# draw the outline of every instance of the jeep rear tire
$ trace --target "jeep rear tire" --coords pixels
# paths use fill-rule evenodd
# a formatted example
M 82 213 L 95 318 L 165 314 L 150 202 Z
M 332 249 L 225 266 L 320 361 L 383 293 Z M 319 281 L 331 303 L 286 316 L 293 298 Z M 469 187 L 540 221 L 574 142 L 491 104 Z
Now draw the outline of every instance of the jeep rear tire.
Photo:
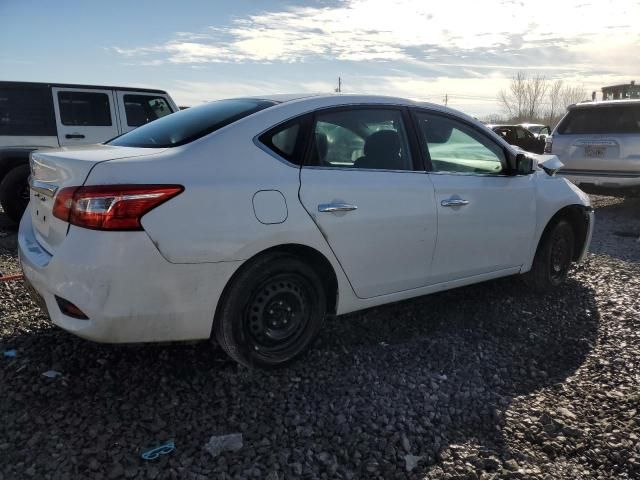
M 4 177 L 0 183 L 0 203 L 6 215 L 15 222 L 19 222 L 29 202 L 29 189 L 28 180 L 30 173 L 30 169 L 29 165 L 19 165 L 8 172 Z

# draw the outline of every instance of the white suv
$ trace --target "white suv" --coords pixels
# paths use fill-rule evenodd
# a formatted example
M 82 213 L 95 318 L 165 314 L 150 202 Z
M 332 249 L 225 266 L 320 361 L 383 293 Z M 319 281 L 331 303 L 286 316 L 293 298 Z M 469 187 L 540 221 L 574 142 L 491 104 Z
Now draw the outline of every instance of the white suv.
M 583 190 L 595 193 L 633 193 L 640 192 L 640 99 L 593 102 L 587 102 L 570 106 L 567 113 L 555 128 L 551 137 L 547 137 L 545 152 L 556 154 L 565 166 L 559 173 L 579 185 Z
M 6 214 L 15 221 L 19 220 L 29 200 L 29 191 L 27 181 L 29 174 L 29 153 L 37 149 L 100 143 L 127 132 L 139 126 L 178 110 L 177 106 L 165 91 L 138 88 L 0 81 L 0 202 Z

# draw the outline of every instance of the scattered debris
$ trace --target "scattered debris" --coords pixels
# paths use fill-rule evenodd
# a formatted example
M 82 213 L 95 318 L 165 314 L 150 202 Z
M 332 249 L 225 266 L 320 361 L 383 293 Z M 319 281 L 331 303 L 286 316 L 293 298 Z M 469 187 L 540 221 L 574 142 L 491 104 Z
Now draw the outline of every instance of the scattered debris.
M 14 358 L 17 356 L 17 350 L 13 349 L 9 350 L 4 351 L 4 355 L 5 357 Z
M 415 456 L 410 454 L 406 454 L 404 458 L 405 460 L 405 467 L 407 472 L 409 472 L 413 471 L 418 464 L 424 457 L 422 456 Z
M 55 378 L 62 375 L 60 372 L 53 370 L 49 370 L 43 373 L 42 374 L 42 375 L 48 378 Z
M 145 460 L 153 460 L 157 458 L 162 455 L 167 455 L 175 450 L 175 445 L 173 440 L 166 442 L 166 444 L 150 449 L 146 451 L 141 454 L 141 458 Z
M 239 451 L 243 446 L 242 433 L 235 433 L 233 434 L 218 436 L 212 436 L 204 447 L 204 449 L 214 457 L 225 451 Z

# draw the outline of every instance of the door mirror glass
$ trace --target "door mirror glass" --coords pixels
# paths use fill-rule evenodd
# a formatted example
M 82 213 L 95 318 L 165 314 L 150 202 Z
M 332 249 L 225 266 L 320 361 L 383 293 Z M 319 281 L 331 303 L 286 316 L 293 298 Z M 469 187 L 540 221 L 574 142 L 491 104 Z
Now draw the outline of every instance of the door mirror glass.
M 518 153 L 515 160 L 516 166 L 516 174 L 526 175 L 532 173 L 534 170 L 535 160 L 522 153 Z

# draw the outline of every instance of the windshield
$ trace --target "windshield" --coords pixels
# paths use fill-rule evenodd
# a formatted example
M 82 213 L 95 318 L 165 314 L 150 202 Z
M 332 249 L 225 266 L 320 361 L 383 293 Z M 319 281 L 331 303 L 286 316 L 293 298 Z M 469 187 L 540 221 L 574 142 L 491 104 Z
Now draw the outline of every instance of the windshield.
M 154 148 L 162 148 L 179 146 L 193 141 L 247 116 L 276 104 L 276 102 L 256 99 L 231 99 L 212 102 L 184 110 L 168 115 L 115 138 L 106 143 L 110 145 L 131 147 Z

